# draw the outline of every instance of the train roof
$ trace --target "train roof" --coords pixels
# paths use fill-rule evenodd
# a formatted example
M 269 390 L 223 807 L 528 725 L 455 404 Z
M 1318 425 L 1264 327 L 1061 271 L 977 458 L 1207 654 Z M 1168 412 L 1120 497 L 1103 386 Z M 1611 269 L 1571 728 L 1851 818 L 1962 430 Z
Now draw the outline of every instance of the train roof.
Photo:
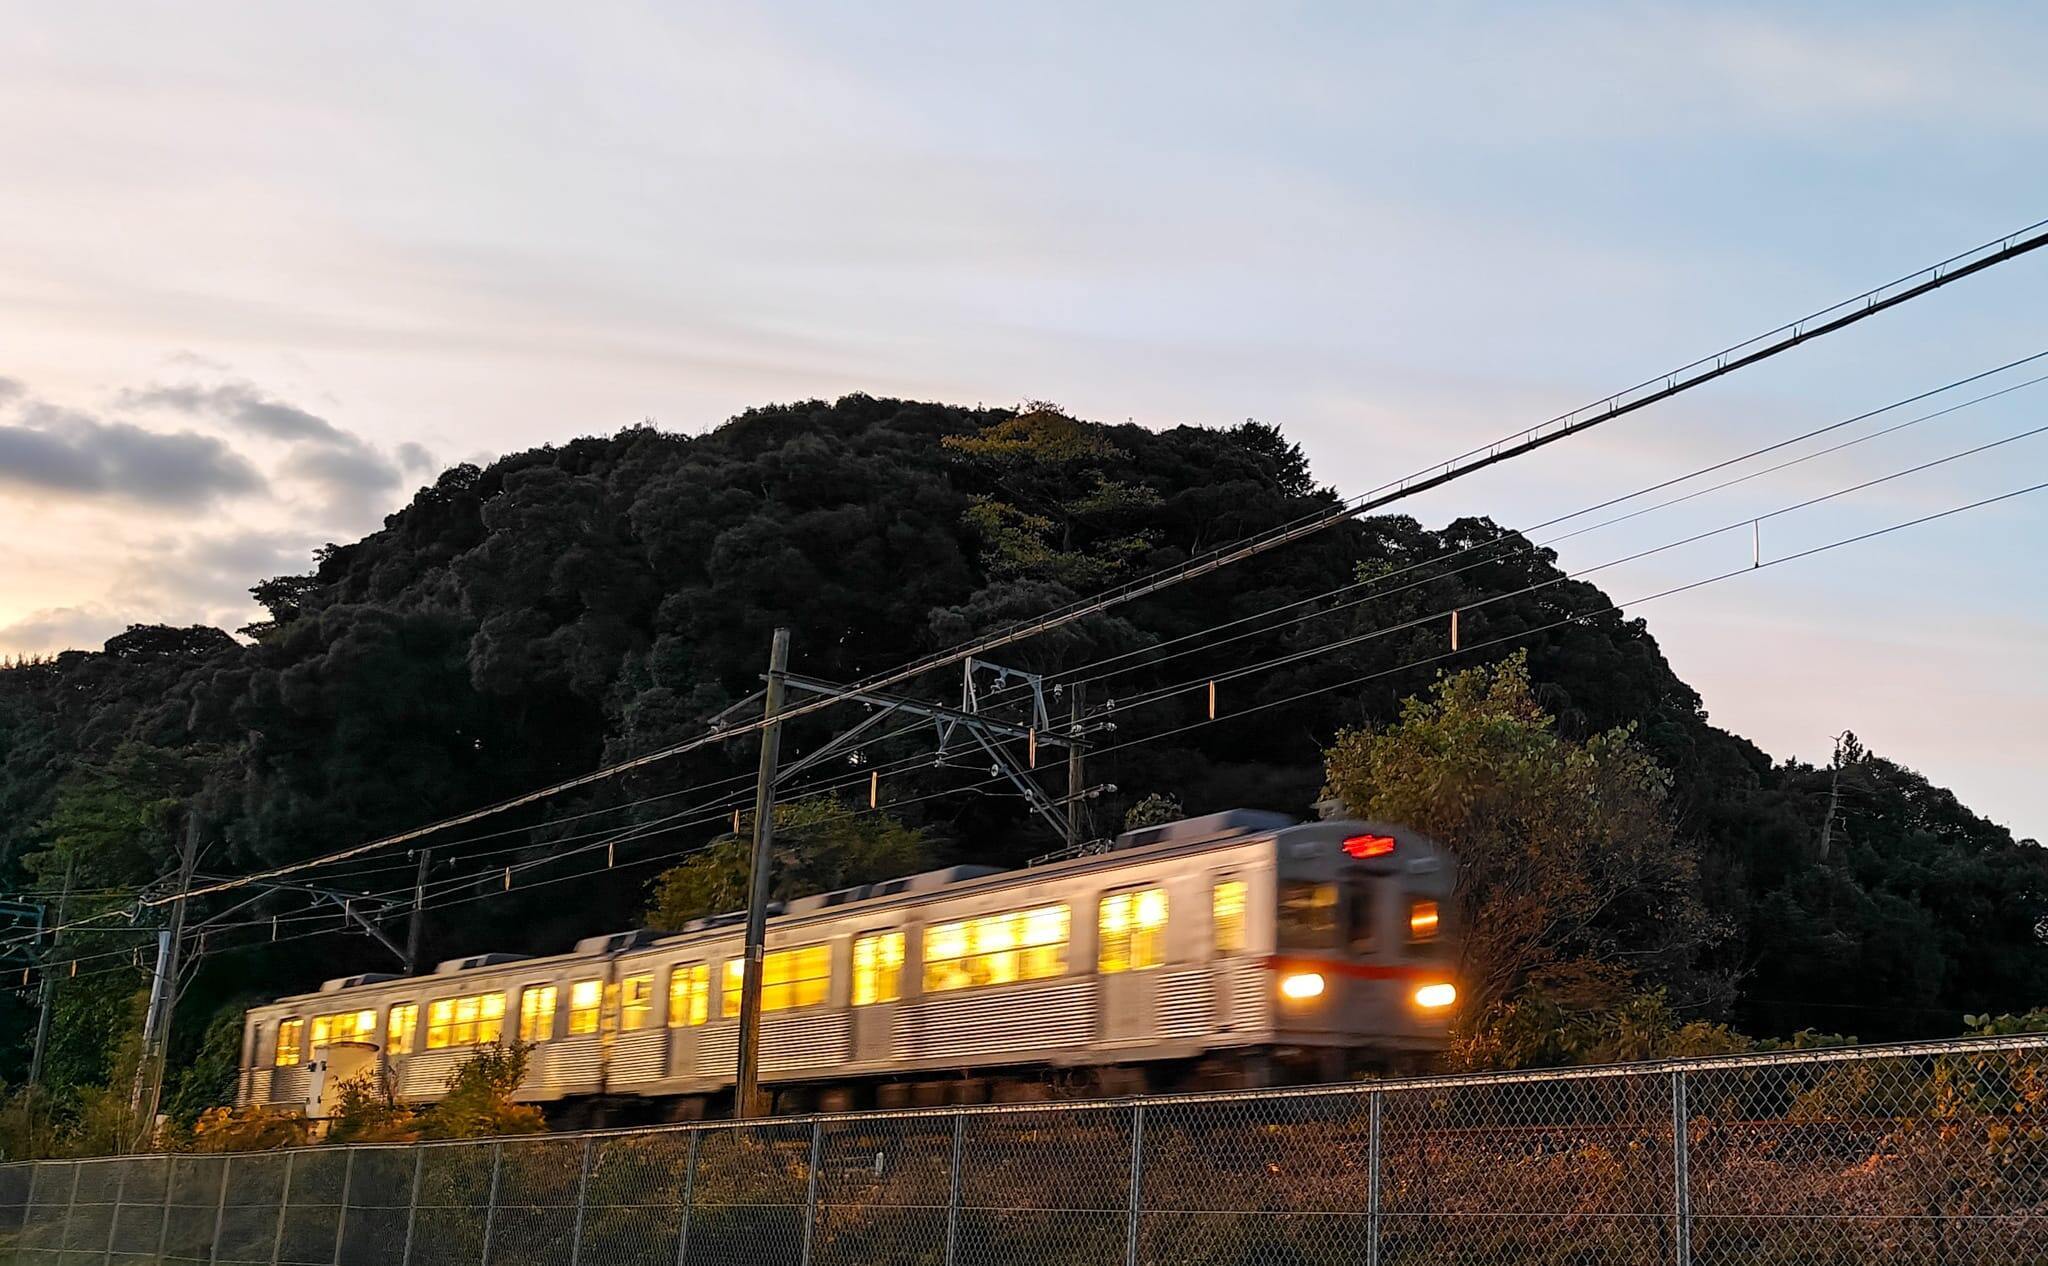
M 1361 824 L 1332 820 L 1307 824 L 1286 814 L 1259 810 L 1237 809 L 1122 832 L 1105 851 L 1082 854 L 1021 868 L 959 865 L 769 904 L 770 926 L 784 927 L 857 906 L 880 909 L 943 890 L 974 891 L 1116 867 L 1141 854 L 1148 859 L 1244 841 L 1297 828 Z M 441 961 L 432 972 L 415 977 L 370 973 L 327 980 L 316 992 L 278 997 L 269 1006 L 318 1001 L 336 994 L 376 985 L 386 986 L 441 979 L 520 962 L 539 968 L 588 957 L 704 940 L 744 924 L 745 912 L 730 912 L 694 920 L 672 933 L 641 929 L 582 938 L 568 951 L 551 955 L 482 953 Z M 1373 829 L 1396 829 L 1368 823 Z

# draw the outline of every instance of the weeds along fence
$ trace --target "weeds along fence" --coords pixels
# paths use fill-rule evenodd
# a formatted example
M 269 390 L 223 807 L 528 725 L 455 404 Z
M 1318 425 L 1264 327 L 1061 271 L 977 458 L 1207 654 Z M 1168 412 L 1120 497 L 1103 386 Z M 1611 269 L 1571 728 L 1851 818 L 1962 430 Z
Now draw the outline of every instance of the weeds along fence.
M 126 1266 L 149 1261 L 231 1266 L 1119 1266 L 1405 1266 L 1409 1264 L 2048 1263 L 2048 1037 L 2022 1037 L 1262 1092 L 793 1118 L 471 1142 L 40 1162 L 0 1167 L 0 1262 L 12 1266 Z

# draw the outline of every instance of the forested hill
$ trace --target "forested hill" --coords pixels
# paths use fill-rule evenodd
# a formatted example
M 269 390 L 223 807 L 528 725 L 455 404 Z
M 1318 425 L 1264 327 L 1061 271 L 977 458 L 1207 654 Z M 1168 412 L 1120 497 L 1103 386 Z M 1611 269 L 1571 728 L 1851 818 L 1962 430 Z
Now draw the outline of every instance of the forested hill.
M 198 815 L 207 873 L 224 874 L 328 851 L 681 739 L 756 686 L 775 625 L 794 630 L 794 668 L 845 680 L 1331 503 L 1299 451 L 1272 428 L 1098 428 L 1036 405 L 1019 413 L 853 397 L 752 411 L 698 437 L 637 428 L 450 470 L 365 540 L 324 550 L 314 572 L 255 585 L 272 618 L 244 633 L 138 626 L 105 647 L 0 671 L 0 880 L 53 890 L 69 863 L 80 890 L 118 890 L 166 873 L 186 806 Z M 1831 771 L 1785 765 L 1713 726 L 1640 622 L 1596 613 L 1608 603 L 1592 586 L 1566 581 L 1465 612 L 1464 645 L 1511 641 L 1447 660 L 1442 621 L 1403 622 L 1556 577 L 1549 556 L 1483 519 L 1429 531 L 1403 516 L 1363 521 L 1021 649 L 1007 661 L 1032 670 L 1070 668 L 1405 568 L 1376 598 L 1151 668 L 1140 655 L 1093 689 L 1101 702 L 1295 649 L 1390 630 L 1220 687 L 1221 720 L 1095 760 L 1087 776 L 1120 789 L 1090 806 L 1099 829 L 1112 830 L 1137 798 L 1169 792 L 1191 813 L 1247 804 L 1305 813 L 1319 790 L 1321 750 L 1341 726 L 1387 720 L 1440 669 L 1525 643 L 1544 703 L 1571 734 L 1628 723 L 1674 778 L 1673 810 L 1702 851 L 1703 884 L 1727 933 L 1713 953 L 1742 974 L 1734 1019 L 1758 1030 L 1954 1031 L 1961 1013 L 2038 1003 L 2048 955 L 2032 931 L 2048 890 L 2043 857 L 1905 769 L 1857 752 L 1822 849 Z M 431 925 L 431 953 L 550 947 L 634 922 L 653 868 L 622 863 L 708 841 L 719 828 L 702 820 L 661 829 L 621 854 L 618 872 L 527 890 L 556 871 L 534 867 L 508 895 L 496 877 L 510 846 L 589 830 L 529 815 L 452 833 L 436 876 L 493 876 Z M 964 788 L 988 775 L 980 769 L 919 768 L 891 777 L 884 794 L 959 860 L 1016 862 L 1050 846 L 1012 798 Z M 195 1000 L 391 966 L 361 937 L 282 941 L 222 932 Z M 753 754 L 739 745 L 657 765 L 546 809 L 556 819 L 750 772 Z M 1117 713 L 1117 742 L 1192 726 L 1207 708 L 1199 691 Z M 366 861 L 333 881 L 371 890 L 410 882 L 403 854 Z M 785 751 L 802 753 L 829 733 L 816 720 L 793 726 Z M 681 796 L 603 819 L 651 818 L 697 802 Z M 26 1013 L 10 999 L 0 1034 L 24 1034 Z M 0 1076 L 18 1077 L 20 1050 L 0 1052 Z M 958 679 L 930 684 L 932 698 L 958 697 Z M 1238 723 L 1230 714 L 1300 695 Z M 475 839 L 517 825 L 541 834 Z

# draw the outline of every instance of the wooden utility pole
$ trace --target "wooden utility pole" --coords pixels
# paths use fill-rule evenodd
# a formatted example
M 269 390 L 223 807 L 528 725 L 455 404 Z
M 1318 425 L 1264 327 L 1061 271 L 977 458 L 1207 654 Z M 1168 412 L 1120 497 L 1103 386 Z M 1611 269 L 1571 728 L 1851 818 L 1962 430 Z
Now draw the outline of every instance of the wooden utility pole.
M 407 976 L 419 976 L 423 937 L 424 909 L 424 896 L 431 859 L 431 849 L 423 848 L 419 851 L 404 960 Z
M 734 1114 L 742 1119 L 766 1114 L 759 1088 L 760 1003 L 765 952 L 765 927 L 771 876 L 774 794 L 779 756 L 780 725 L 777 719 L 784 702 L 790 635 L 786 627 L 774 631 L 766 688 L 763 698 L 763 722 L 754 811 L 752 858 L 746 928 Z

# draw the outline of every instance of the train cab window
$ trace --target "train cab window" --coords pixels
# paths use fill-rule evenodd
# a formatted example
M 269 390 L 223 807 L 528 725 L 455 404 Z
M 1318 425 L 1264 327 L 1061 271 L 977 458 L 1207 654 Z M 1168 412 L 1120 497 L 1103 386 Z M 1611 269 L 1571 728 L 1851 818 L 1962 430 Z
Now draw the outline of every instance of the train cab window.
M 426 1046 L 430 1050 L 494 1043 L 502 1037 L 506 1000 L 505 992 L 493 992 L 434 1000 L 429 1004 Z
M 1370 879 L 1355 876 L 1346 883 L 1345 900 L 1345 934 L 1351 954 L 1370 954 L 1375 948 L 1377 929 L 1375 906 L 1378 894 L 1377 885 Z
M 419 1007 L 413 1003 L 400 1003 L 392 1006 L 389 1011 L 386 1024 L 386 1053 L 390 1055 L 406 1055 L 412 1052 Z
M 1232 879 L 1216 883 L 1212 891 L 1212 921 L 1214 949 L 1219 956 L 1241 953 L 1247 948 L 1247 887 L 1245 881 Z
M 904 933 L 898 931 L 859 936 L 852 946 L 852 1005 L 858 1006 L 897 1001 L 900 996 L 905 944 Z
M 708 1021 L 709 997 L 709 964 L 698 963 L 676 966 L 671 972 L 669 986 L 667 1023 L 670 1028 L 702 1025 Z
M 520 1001 L 519 1037 L 522 1042 L 540 1042 L 552 1039 L 558 994 L 556 987 L 551 985 L 534 985 L 522 989 Z
M 635 1031 L 651 1027 L 653 1020 L 654 976 L 650 973 L 626 977 L 621 983 L 620 1000 L 620 1028 L 624 1031 Z
M 288 1019 L 279 1025 L 273 1063 L 278 1067 L 288 1067 L 300 1064 L 303 1057 L 303 1043 L 304 1021 L 300 1019 Z
M 371 1040 L 376 1030 L 376 1012 L 372 1010 L 357 1011 L 317 1016 L 312 1021 L 310 1046 L 316 1049 L 338 1042 Z
M 593 979 L 575 982 L 570 987 L 570 1003 L 567 1032 L 571 1036 L 595 1034 L 598 1030 L 604 995 L 603 981 Z
M 1104 974 L 1158 967 L 1164 960 L 1167 901 L 1165 890 L 1157 887 L 1109 894 L 1101 899 L 1099 911 L 1099 941 L 1098 970 Z
M 1438 936 L 1441 918 L 1439 904 L 1435 900 L 1417 899 L 1411 901 L 1409 906 L 1408 933 L 1411 943 L 1425 943 L 1434 941 Z
M 1069 907 L 1063 904 L 992 915 L 928 927 L 923 944 L 923 989 L 929 993 L 1057 977 L 1065 973 L 1070 921 Z
M 826 1000 L 830 981 L 830 946 L 823 944 L 769 952 L 763 962 L 761 1009 L 763 1014 L 817 1005 Z M 744 980 L 744 961 L 731 958 L 724 963 L 721 997 L 721 1013 L 724 1018 L 735 1018 L 739 1013 Z
M 1338 945 L 1338 897 L 1336 884 L 1311 881 L 1284 881 L 1280 883 L 1277 913 L 1278 944 L 1284 949 L 1336 949 Z

